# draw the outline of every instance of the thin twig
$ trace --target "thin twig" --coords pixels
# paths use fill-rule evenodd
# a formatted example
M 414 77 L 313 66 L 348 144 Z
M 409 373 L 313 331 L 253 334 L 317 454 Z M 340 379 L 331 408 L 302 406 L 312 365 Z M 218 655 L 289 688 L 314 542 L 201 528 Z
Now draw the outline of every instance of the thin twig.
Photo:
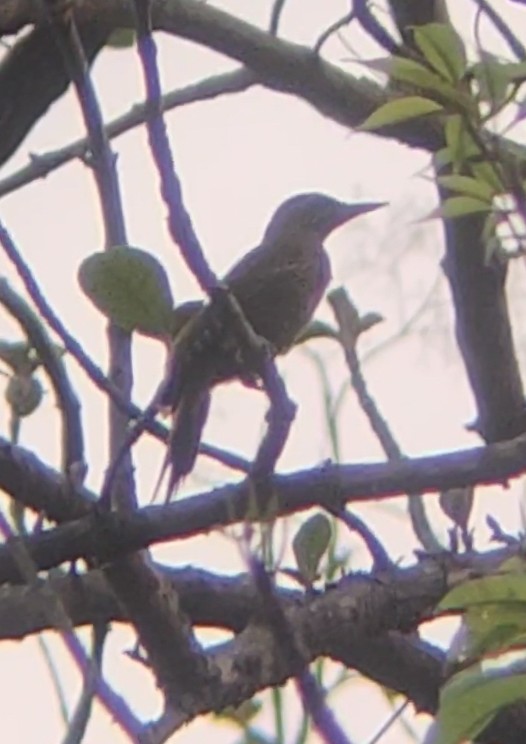
M 257 589 L 261 595 L 264 617 L 274 634 L 276 644 L 284 655 L 290 660 L 290 668 L 297 670 L 295 679 L 298 690 L 305 712 L 311 716 L 314 725 L 322 739 L 329 744 L 351 744 L 350 740 L 346 735 L 336 720 L 322 690 L 314 677 L 308 669 L 292 628 L 286 616 L 269 575 L 261 561 L 252 554 L 249 557 L 249 566 L 251 575 Z
M 373 560 L 374 569 L 378 571 L 386 571 L 393 567 L 393 562 L 390 558 L 387 552 L 377 537 L 361 518 L 347 510 L 343 509 L 341 510 L 332 512 L 333 516 L 340 520 L 347 526 L 350 531 L 358 533 L 365 544 Z
M 270 407 L 266 417 L 268 426 L 251 469 L 251 474 L 257 478 L 263 476 L 268 476 L 272 474 L 286 444 L 296 412 L 296 405 L 289 397 L 284 383 L 272 358 L 268 357 L 263 364 L 262 381 L 270 403 Z
M 206 654 L 195 636 L 191 625 L 181 609 L 177 592 L 163 581 L 145 554 L 135 553 L 121 560 L 111 561 L 104 568 L 105 578 L 128 612 L 130 620 L 138 634 L 139 640 L 147 655 L 149 665 L 164 696 L 166 705 L 183 708 L 197 692 L 203 694 L 211 671 Z M 154 158 L 161 177 L 161 188 L 169 210 L 171 232 L 173 236 L 185 239 L 194 237 L 189 217 L 179 232 L 180 213 L 184 211 L 181 201 L 180 185 L 174 171 L 166 132 L 160 109 L 160 87 L 155 48 L 150 31 L 149 0 L 134 0 L 139 50 L 145 73 L 149 104 L 153 107 L 147 126 Z M 121 458 L 131 462 L 130 448 L 126 446 L 129 433 L 125 431 L 112 443 L 111 462 L 117 468 Z M 194 256 L 195 246 L 192 242 L 181 247 L 183 253 L 190 263 Z M 110 469 L 109 480 L 114 482 L 111 501 L 115 502 L 115 492 L 120 492 L 117 476 Z M 198 250 L 196 261 L 198 269 L 202 268 L 200 261 L 205 259 Z M 106 507 L 110 500 L 105 498 Z
M 54 37 L 61 52 L 70 77 L 75 87 L 84 122 L 89 138 L 94 177 L 99 194 L 99 200 L 104 219 L 107 247 L 115 245 L 123 245 L 127 243 L 123 208 L 118 179 L 115 167 L 115 157 L 111 151 L 104 126 L 104 122 L 93 86 L 90 79 L 89 70 L 73 15 L 72 8 L 56 0 L 44 0 L 48 18 L 54 33 Z
M 187 264 L 198 281 L 202 289 L 207 292 L 213 302 L 224 302 L 228 307 L 232 320 L 237 326 L 239 343 L 248 347 L 255 361 L 254 367 L 260 375 L 270 403 L 267 433 L 260 447 L 252 472 L 258 475 L 272 472 L 286 441 L 296 409 L 288 398 L 285 387 L 270 356 L 263 348 L 263 344 L 246 319 L 236 299 L 230 292 L 222 290 L 219 280 L 209 266 L 183 203 L 181 185 L 176 173 L 171 150 L 162 114 L 160 78 L 157 63 L 157 50 L 151 31 L 150 0 L 134 0 L 137 19 L 138 46 L 145 82 L 150 113 L 147 123 L 148 137 L 161 182 L 161 191 L 168 210 L 168 223 L 172 237 L 179 246 Z
M 405 710 L 407 710 L 411 704 L 409 700 L 406 700 L 394 710 L 384 723 L 380 727 L 374 736 L 368 740 L 366 744 L 380 744 L 385 735 L 393 726 L 396 721 L 401 718 Z
M 272 8 L 268 31 L 271 36 L 277 36 L 282 13 L 286 4 L 286 0 L 275 0 Z
M 137 45 L 142 66 L 149 112 L 146 122 L 149 142 L 153 158 L 159 175 L 162 195 L 168 211 L 168 227 L 174 242 L 178 245 L 187 264 L 203 290 L 208 294 L 220 283 L 209 266 L 198 238 L 193 227 L 190 216 L 184 205 L 181 184 L 176 172 L 174 161 L 162 113 L 162 94 L 157 59 L 157 48 L 151 31 L 150 5 L 149 0 L 135 0 L 137 36 Z
M 351 378 L 351 382 L 361 406 L 389 461 L 395 462 L 403 459 L 404 455 L 386 421 L 382 416 L 374 400 L 368 390 L 367 384 L 363 375 L 358 355 L 356 351 L 356 344 L 361 330 L 359 315 L 344 289 L 339 289 L 330 293 L 328 298 L 340 328 L 340 337 Z M 435 536 L 424 510 L 421 494 L 415 493 L 409 493 L 409 510 L 415 535 L 425 549 L 430 552 L 440 551 L 442 547 Z
M 496 542 L 508 546 L 515 546 L 521 542 L 516 536 L 506 533 L 498 522 L 492 515 L 486 515 L 486 523 L 491 532 L 491 536 L 490 538 L 492 542 Z
M 109 508 L 111 501 L 111 496 L 113 484 L 121 464 L 128 453 L 141 436 L 154 422 L 158 409 L 158 405 L 159 393 L 157 393 L 135 424 L 130 428 L 122 442 L 120 448 L 111 462 L 106 472 L 100 495 L 100 505 L 104 507 Z
M 524 61 L 526 57 L 526 48 L 502 17 L 487 0 L 473 0 L 480 10 L 484 13 L 500 34 L 509 47 L 512 52 L 520 61 Z
M 256 370 L 262 381 L 264 389 L 270 403 L 270 407 L 267 416 L 267 430 L 258 450 L 255 460 L 250 469 L 250 474 L 257 479 L 271 475 L 286 443 L 297 408 L 288 396 L 287 390 L 269 350 L 268 343 L 257 334 L 247 320 L 236 298 L 228 289 L 218 287 L 213 291 L 212 302 L 223 304 L 225 309 L 229 314 L 229 321 L 243 351 L 242 355 L 250 369 Z
M 89 68 L 74 18 L 72 6 L 56 0 L 44 0 L 44 6 L 67 70 L 74 85 L 90 143 L 91 163 L 104 222 L 106 249 L 127 244 L 124 214 L 115 158 L 111 150 L 104 126 L 103 118 L 89 73 Z M 133 382 L 131 350 L 131 334 L 110 323 L 108 331 L 110 366 L 109 378 L 120 390 L 125 400 L 130 401 Z M 132 509 L 137 507 L 136 485 L 132 465 L 131 452 L 128 452 L 114 481 L 112 500 L 115 507 L 121 509 Z M 110 399 L 109 422 L 109 461 L 113 461 L 126 435 L 128 419 Z
M 254 85 L 258 78 L 247 69 L 241 68 L 231 72 L 212 76 L 201 81 L 167 93 L 162 98 L 162 110 L 166 111 L 191 103 L 209 100 L 225 94 L 241 92 Z M 47 175 L 77 158 L 85 160 L 90 148 L 89 138 L 81 138 L 63 147 L 37 156 L 31 154 L 29 163 L 0 181 L 0 197 L 7 195 L 32 182 Z M 149 115 L 149 107 L 147 103 L 133 105 L 129 111 L 110 122 L 104 127 L 108 139 L 114 139 L 140 125 L 144 124 Z
M 0 222 L 0 242 L 7 256 L 16 270 L 25 288 L 40 314 L 47 324 L 57 335 L 67 351 L 78 363 L 95 385 L 110 396 L 112 400 L 124 406 L 128 406 L 121 393 L 111 382 L 97 365 L 88 356 L 79 342 L 71 335 L 44 296 L 30 268 L 19 252 L 6 227 Z
M 323 45 L 325 44 L 332 35 L 336 33 L 345 26 L 350 24 L 353 19 L 357 17 L 353 9 L 340 19 L 328 26 L 318 38 L 313 48 L 313 53 L 319 54 Z
M 222 449 L 202 442 L 199 446 L 199 452 L 204 455 L 221 463 L 231 469 L 246 473 L 250 472 L 251 465 L 250 461 L 245 458 Z M 166 428 L 157 424 L 153 427 L 147 429 L 151 434 L 153 429 L 162 428 L 163 434 L 163 441 L 167 440 L 168 433 Z
M 371 11 L 369 5 L 369 0 L 354 0 L 353 7 L 355 16 L 364 30 L 381 46 L 390 54 L 396 54 L 399 50 L 400 46 L 391 36 L 384 27 L 380 24 Z
M 87 664 L 83 672 L 83 688 L 75 710 L 71 719 L 65 736 L 61 744 L 81 744 L 85 736 L 98 686 L 101 679 L 101 667 L 104 644 L 109 628 L 107 624 L 95 623 L 92 628 L 92 642 L 91 659 L 86 659 Z
M 47 670 L 50 677 L 50 681 L 59 706 L 62 721 L 66 726 L 69 719 L 68 702 L 67 704 L 65 685 L 64 681 L 60 679 L 59 667 L 51 652 L 44 634 L 39 634 L 36 639 Z
M 19 322 L 48 375 L 55 393 L 62 420 L 62 461 L 64 473 L 71 477 L 77 472 L 80 476 L 85 468 L 84 449 L 84 441 L 79 401 L 74 391 L 64 365 L 44 326 L 24 299 L 10 287 L 6 279 L 0 279 L 0 302 Z M 3 226 L 0 222 L 0 244 L 4 245 L 9 238 Z
M 60 710 L 61 716 L 65 726 L 69 719 L 68 706 L 66 698 L 64 686 L 60 677 L 59 671 L 45 638 L 41 633 L 37 637 L 39 649 L 44 661 Z M 11 504 L 11 520 L 13 528 L 8 524 L 7 520 L 3 523 L 1 531 L 5 542 L 18 536 L 23 537 L 28 537 L 28 533 L 25 522 L 25 510 L 22 504 L 21 504 L 13 498 Z M 13 423 L 16 421 L 16 426 L 12 425 L 11 441 L 15 445 L 19 444 L 20 424 L 20 417 L 18 417 L 12 412 Z M 38 526 L 33 530 L 33 534 L 38 530 Z M 36 568 L 33 572 L 37 573 Z
M 54 589 L 52 583 L 48 582 L 42 587 L 38 574 L 38 569 L 27 547 L 28 538 L 24 541 L 14 535 L 11 527 L 0 511 L 0 532 L 8 542 L 7 547 L 10 551 L 18 571 L 27 585 L 38 590 L 42 597 L 42 606 L 48 617 L 50 627 L 60 632 L 61 637 L 72 656 L 77 666 L 83 674 L 90 664 L 83 647 L 72 628 L 71 620 L 60 596 Z M 125 702 L 100 676 L 97 681 L 97 695 L 101 703 L 113 718 L 130 737 L 133 742 L 142 726 Z
M 139 721 L 122 696 L 115 692 L 102 676 L 98 675 L 95 679 L 97 698 L 102 703 L 118 726 L 125 732 L 132 742 L 136 742 L 139 734 L 143 727 L 141 722 Z M 87 657 L 83 646 L 74 633 L 64 634 L 63 639 L 69 652 L 84 676 L 89 673 L 90 661 Z

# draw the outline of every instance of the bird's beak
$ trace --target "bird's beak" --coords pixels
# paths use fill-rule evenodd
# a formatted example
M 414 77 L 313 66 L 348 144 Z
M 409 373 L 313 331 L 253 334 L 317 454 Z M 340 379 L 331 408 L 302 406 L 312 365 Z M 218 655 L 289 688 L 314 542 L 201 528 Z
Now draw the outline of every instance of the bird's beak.
M 334 202 L 329 213 L 323 216 L 325 219 L 321 226 L 321 233 L 325 238 L 333 231 L 340 227 L 349 221 L 357 217 L 385 206 L 386 202 L 372 202 L 356 203 Z
M 341 219 L 338 224 L 342 224 L 354 218 L 359 216 L 386 206 L 388 202 L 363 202 L 365 203 L 342 204 L 342 208 Z

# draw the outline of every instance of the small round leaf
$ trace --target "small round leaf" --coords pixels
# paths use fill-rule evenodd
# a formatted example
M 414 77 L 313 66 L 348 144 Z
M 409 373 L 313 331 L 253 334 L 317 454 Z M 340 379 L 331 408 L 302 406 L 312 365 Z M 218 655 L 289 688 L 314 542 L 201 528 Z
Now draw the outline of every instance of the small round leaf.
M 306 583 L 310 585 L 317 577 L 319 564 L 321 559 L 329 546 L 332 532 L 330 522 L 326 516 L 322 514 L 316 514 L 303 523 L 293 539 L 293 549 L 299 571 Z
M 79 269 L 78 277 L 81 288 L 97 308 L 107 317 L 117 325 L 127 331 L 136 331 L 148 336 L 164 338 L 170 333 L 173 300 L 166 272 L 160 263 L 150 254 L 140 249 L 124 246 L 117 246 L 108 251 L 96 253 L 84 260 Z
M 29 375 L 37 368 L 38 362 L 33 359 L 31 354 L 32 348 L 26 341 L 20 342 L 11 342 L 6 340 L 0 339 L 0 361 L 9 366 L 15 374 L 24 374 Z
M 474 493 L 474 486 L 467 486 L 465 487 L 448 489 L 440 493 L 439 502 L 442 510 L 456 526 L 464 530 L 467 530 L 470 517 L 473 505 Z
M 5 397 L 14 414 L 20 418 L 27 416 L 34 412 L 41 402 L 43 394 L 41 383 L 34 377 L 30 375 L 13 375 L 9 380 L 6 388 Z

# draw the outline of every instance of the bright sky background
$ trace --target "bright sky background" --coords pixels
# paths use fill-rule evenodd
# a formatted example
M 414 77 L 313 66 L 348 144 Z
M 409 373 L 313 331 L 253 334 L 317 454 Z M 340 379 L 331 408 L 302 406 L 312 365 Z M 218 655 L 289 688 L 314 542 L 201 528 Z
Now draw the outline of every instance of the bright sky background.
M 283 199 L 295 192 L 320 190 L 345 199 L 388 200 L 391 207 L 341 229 L 329 242 L 335 286 L 344 283 L 361 312 L 379 311 L 386 319 L 363 339 L 363 353 L 382 347 L 433 293 L 408 338 L 372 355 L 365 368 L 371 391 L 407 455 L 426 454 L 476 444 L 476 438 L 464 431 L 475 410 L 453 339 L 449 295 L 440 274 L 441 228 L 439 222 L 418 222 L 434 206 L 434 188 L 421 176 L 429 157 L 383 140 L 352 132 L 326 119 L 298 99 L 258 89 L 175 110 L 167 120 L 187 206 L 213 267 L 221 273 L 258 242 L 270 214 Z M 104 367 L 106 359 L 104 321 L 79 290 L 75 276 L 84 257 L 103 247 L 100 213 L 90 173 L 76 162 L 0 201 L 0 215 L 66 326 L 79 337 L 85 349 Z M 167 267 L 177 301 L 196 296 L 197 288 L 167 235 L 165 213 L 142 128 L 115 141 L 130 243 L 151 250 Z M 2 729 L 14 742 L 52 744 L 62 737 L 57 705 L 34 638 L 21 643 L 3 643 L 1 651 Z M 322 415 L 319 378 L 308 356 L 298 349 L 280 364 L 291 396 L 300 404 L 297 418 L 279 469 L 283 471 L 312 466 L 333 455 Z M 217 391 L 205 440 L 251 457 L 260 438 L 266 402 L 263 396 L 232 385 Z M 105 116 L 108 121 L 144 97 L 138 61 L 133 51 L 105 51 L 95 65 L 94 79 Z M 171 38 L 159 38 L 164 89 L 169 90 L 233 67 L 231 62 L 196 46 Z M 84 134 L 77 104 L 71 92 L 53 107 L 3 171 L 2 176 L 26 163 L 29 152 L 44 153 Z M 142 716 L 155 716 L 158 703 L 145 674 L 121 654 L 132 645 L 132 633 L 114 628 L 105 656 L 110 679 Z M 68 365 L 82 400 L 90 466 L 88 486 L 98 488 L 105 465 L 106 439 L 105 402 L 72 360 Z M 194 563 L 229 572 L 242 569 L 234 540 L 213 536 L 159 548 L 155 555 L 179 564 Z M 347 687 L 336 708 L 355 741 L 367 741 L 384 719 L 387 708 L 371 684 Z M 288 0 L 281 33 L 296 41 L 311 44 L 322 28 L 347 11 L 347 1 Z M 360 510 L 397 558 L 410 559 L 410 529 L 402 500 Z M 22 442 L 45 461 L 59 467 L 59 432 L 55 404 L 50 393 L 38 413 L 23 423 Z M 354 461 L 383 457 L 350 393 L 339 420 L 343 460 Z M 162 376 L 163 354 L 160 345 L 147 340 L 135 343 L 136 400 L 146 404 Z M 134 450 L 142 502 L 150 499 L 163 454 L 162 447 L 146 438 Z M 339 348 L 326 340 L 310 347 L 323 356 L 335 391 L 348 378 Z M 191 492 L 236 476 L 202 458 L 184 490 Z M 232 1 L 215 4 L 252 22 L 266 25 L 269 12 L 268 0 Z M 77 698 L 79 681 L 62 651 L 59 639 L 51 640 L 72 706 Z M 86 743 L 123 740 L 105 715 L 97 715 Z M 336 38 L 324 49 L 328 57 L 356 75 L 363 69 L 347 61 L 350 54 Z M 504 528 L 516 529 L 518 513 L 511 495 L 497 512 Z M 468 32 L 472 2 L 455 0 L 455 16 Z M 16 324 L 0 314 L 0 337 L 21 338 Z M 205 724 L 197 723 L 178 735 L 177 741 L 198 741 Z M 477 515 L 496 510 L 489 491 L 477 498 Z M 368 565 L 360 543 L 346 544 L 353 552 L 353 567 Z M 382 741 L 386 744 L 402 744 L 407 738 L 397 726 Z M 215 726 L 214 739 L 235 740 L 235 729 Z M 362 39 L 359 47 L 364 56 L 379 57 L 379 51 Z M 0 274 L 16 279 L 0 253 Z M 317 316 L 333 320 L 326 303 Z M 349 720 L 347 699 L 360 714 Z M 513 16 L 524 25 L 525 11 L 518 8 Z M 0 418 L 2 434 L 7 434 L 7 414 Z M 522 283 L 522 266 L 514 283 Z M 435 515 L 433 498 L 426 500 Z

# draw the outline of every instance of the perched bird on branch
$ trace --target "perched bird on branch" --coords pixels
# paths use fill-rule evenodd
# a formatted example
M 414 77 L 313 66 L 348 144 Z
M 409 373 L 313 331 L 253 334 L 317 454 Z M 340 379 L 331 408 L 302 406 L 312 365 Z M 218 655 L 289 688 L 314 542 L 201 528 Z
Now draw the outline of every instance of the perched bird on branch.
M 320 193 L 306 193 L 289 198 L 276 210 L 267 227 L 260 245 L 245 255 L 224 278 L 224 284 L 236 299 L 250 327 L 266 343 L 272 356 L 286 352 L 310 320 L 331 278 L 330 261 L 322 243 L 332 231 L 349 220 L 382 206 L 378 203 L 345 203 Z M 175 338 L 159 400 L 160 408 L 172 412 L 173 424 L 162 474 L 169 468 L 168 498 L 181 479 L 193 469 L 203 428 L 208 414 L 211 388 L 219 383 L 236 378 L 253 385 L 257 379 L 257 371 L 250 366 L 228 307 L 213 301 L 204 307 L 189 302 L 189 319 Z

